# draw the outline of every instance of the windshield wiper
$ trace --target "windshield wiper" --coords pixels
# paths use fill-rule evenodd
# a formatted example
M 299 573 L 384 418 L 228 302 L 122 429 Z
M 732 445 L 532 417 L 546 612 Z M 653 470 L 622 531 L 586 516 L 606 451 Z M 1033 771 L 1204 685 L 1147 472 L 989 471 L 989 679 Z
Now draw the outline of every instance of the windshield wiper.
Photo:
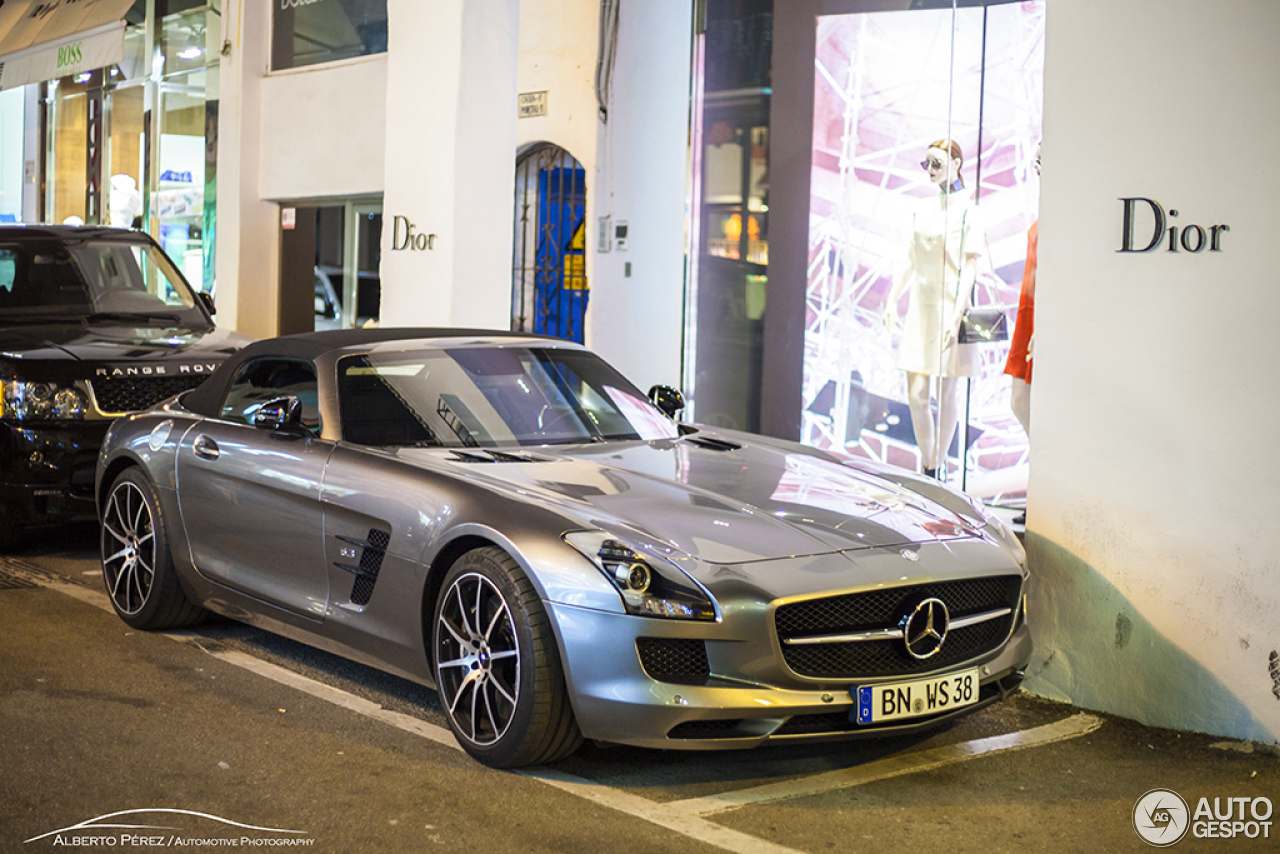
M 178 314 L 162 313 L 101 312 L 100 312 L 94 312 L 82 318 L 87 322 L 117 320 L 127 322 L 150 322 L 159 321 L 169 324 L 179 325 L 183 323 L 182 317 Z

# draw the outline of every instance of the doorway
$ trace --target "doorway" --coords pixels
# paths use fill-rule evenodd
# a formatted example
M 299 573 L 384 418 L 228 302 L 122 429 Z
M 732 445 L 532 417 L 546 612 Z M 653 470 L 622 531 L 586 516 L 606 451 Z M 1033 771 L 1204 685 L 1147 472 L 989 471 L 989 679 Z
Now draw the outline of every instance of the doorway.
M 378 200 L 350 200 L 336 204 L 295 206 L 293 215 L 282 217 L 281 269 L 280 276 L 281 300 L 280 334 L 374 326 L 380 322 L 380 265 L 382 206 Z
M 541 142 L 518 155 L 514 217 L 514 247 L 511 328 L 583 343 L 589 291 L 585 263 L 585 214 L 586 198 L 585 171 L 581 163 L 559 146 Z

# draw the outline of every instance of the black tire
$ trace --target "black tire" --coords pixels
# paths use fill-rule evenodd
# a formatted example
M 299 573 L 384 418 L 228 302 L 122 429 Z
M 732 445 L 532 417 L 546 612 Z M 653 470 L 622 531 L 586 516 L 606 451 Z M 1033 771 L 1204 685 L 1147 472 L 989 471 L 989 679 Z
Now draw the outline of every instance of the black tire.
M 209 612 L 190 601 L 180 586 L 167 540 L 165 517 L 153 485 L 140 468 L 126 469 L 113 483 L 104 504 L 101 535 L 101 550 L 103 575 L 108 595 L 118 615 L 130 626 L 144 630 L 162 630 L 189 627 L 204 619 Z
M 0 507 L 0 553 L 7 553 L 13 551 L 23 542 L 26 532 L 19 526 L 13 522 L 7 509 Z
M 517 562 L 503 550 L 490 546 L 465 553 L 446 573 L 434 611 L 432 638 L 438 693 L 453 732 L 468 755 L 491 767 L 509 768 L 553 762 L 574 752 L 583 743 L 568 697 L 563 669 L 548 616 L 533 586 Z

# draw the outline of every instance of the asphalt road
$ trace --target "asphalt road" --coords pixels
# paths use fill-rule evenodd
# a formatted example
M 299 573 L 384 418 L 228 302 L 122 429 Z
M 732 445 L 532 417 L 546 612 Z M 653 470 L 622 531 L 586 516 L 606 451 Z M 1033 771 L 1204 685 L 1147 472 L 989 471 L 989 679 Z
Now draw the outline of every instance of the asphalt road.
M 1280 818 L 1269 813 L 1280 800 L 1280 757 L 1275 748 L 1159 729 L 1022 695 L 923 737 L 723 753 L 689 753 L 591 745 L 549 769 L 520 773 L 494 771 L 475 763 L 453 745 L 434 691 L 226 620 L 212 621 L 191 632 L 163 635 L 133 631 L 110 612 L 98 572 L 93 531 L 85 528 L 39 542 L 0 562 L 0 852 L 213 850 L 220 848 L 338 852 L 757 852 L 1149 851 L 1134 825 L 1135 803 L 1153 788 L 1172 791 L 1144 802 L 1143 827 L 1163 826 L 1161 808 L 1170 809 L 1164 839 L 1191 825 L 1174 850 L 1232 852 L 1280 850 Z M 1200 798 L 1244 814 L 1234 838 L 1196 838 L 1221 823 L 1194 822 Z

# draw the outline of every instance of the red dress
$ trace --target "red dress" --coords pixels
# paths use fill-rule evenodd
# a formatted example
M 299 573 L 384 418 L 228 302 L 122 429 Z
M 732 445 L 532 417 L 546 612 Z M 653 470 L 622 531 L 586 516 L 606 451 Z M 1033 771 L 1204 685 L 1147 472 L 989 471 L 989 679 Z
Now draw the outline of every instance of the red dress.
M 1028 230 L 1028 247 L 1016 320 L 1004 373 L 1022 379 L 1030 385 L 1032 379 L 1032 361 L 1027 360 L 1028 345 L 1034 330 L 1034 300 L 1037 260 L 1038 221 Z

